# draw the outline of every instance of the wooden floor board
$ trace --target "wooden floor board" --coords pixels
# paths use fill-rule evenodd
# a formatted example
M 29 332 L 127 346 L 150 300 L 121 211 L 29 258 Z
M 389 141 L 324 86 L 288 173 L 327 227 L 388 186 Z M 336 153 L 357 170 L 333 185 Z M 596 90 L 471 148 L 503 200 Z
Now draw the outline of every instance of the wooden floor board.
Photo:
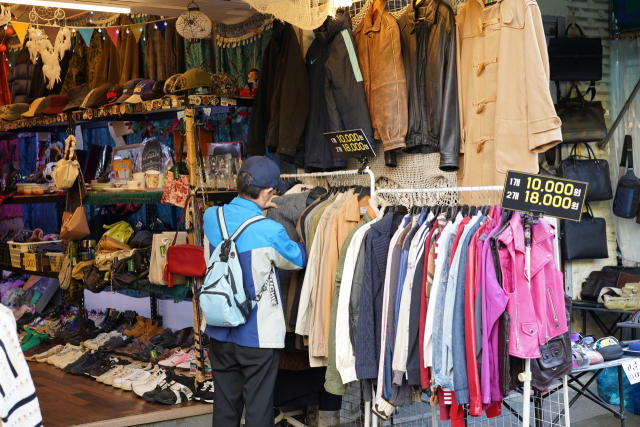
M 195 405 L 193 412 L 202 412 L 202 403 L 192 401 L 173 406 L 158 404 L 149 404 L 132 392 L 114 388 L 97 382 L 93 378 L 69 374 L 48 364 L 29 362 L 31 373 L 35 386 L 43 418 L 43 425 L 47 427 L 64 427 L 88 423 L 105 422 L 105 425 L 131 425 L 123 419 L 116 420 L 123 417 L 138 417 L 142 414 L 159 415 L 163 418 L 172 418 L 171 412 L 179 413 L 180 417 L 187 416 L 190 411 L 178 408 L 188 408 Z

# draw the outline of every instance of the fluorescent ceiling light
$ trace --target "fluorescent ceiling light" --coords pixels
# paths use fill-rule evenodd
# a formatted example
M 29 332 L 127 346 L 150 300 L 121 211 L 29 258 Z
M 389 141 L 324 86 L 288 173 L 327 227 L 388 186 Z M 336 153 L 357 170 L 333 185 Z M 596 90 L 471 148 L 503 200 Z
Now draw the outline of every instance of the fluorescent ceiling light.
M 70 3 L 50 1 L 32 0 L 11 0 L 11 3 L 24 5 L 71 9 L 104 12 L 123 13 L 127 14 L 131 12 L 129 7 L 111 6 L 104 6 L 97 4 L 85 4 L 72 2 Z

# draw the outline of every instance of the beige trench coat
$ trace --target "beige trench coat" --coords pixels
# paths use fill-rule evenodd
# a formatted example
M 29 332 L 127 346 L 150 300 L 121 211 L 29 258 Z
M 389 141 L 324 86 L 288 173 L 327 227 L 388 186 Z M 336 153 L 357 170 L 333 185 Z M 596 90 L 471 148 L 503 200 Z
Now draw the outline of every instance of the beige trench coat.
M 457 39 L 459 98 L 462 144 L 461 177 L 463 186 L 492 185 L 503 185 L 507 170 L 538 173 L 538 154 L 562 142 L 561 122 L 555 111 L 549 88 L 549 62 L 540 11 L 535 0 L 497 0 L 496 4 L 484 7 L 483 0 L 469 0 L 460 11 L 457 17 Z

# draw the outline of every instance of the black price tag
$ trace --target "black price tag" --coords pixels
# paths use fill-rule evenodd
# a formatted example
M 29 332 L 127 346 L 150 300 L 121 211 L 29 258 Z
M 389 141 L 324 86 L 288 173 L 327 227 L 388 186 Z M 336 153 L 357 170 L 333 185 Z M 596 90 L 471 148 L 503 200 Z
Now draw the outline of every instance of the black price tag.
M 323 134 L 333 153 L 337 159 L 343 159 L 375 156 L 374 150 L 361 129 L 357 129 L 355 130 L 350 130 Z
M 514 171 L 508 171 L 505 180 L 505 187 L 502 200 L 502 208 L 524 212 L 536 212 L 567 220 L 580 221 L 588 184 L 585 182 L 575 181 L 559 178 L 525 173 Z

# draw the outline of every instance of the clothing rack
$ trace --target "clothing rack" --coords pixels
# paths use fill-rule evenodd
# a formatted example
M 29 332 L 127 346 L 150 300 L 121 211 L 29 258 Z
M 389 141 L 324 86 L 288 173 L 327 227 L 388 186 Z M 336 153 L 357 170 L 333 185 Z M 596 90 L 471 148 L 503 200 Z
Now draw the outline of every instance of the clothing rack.
M 425 188 L 381 188 L 377 189 L 377 193 L 428 193 L 451 192 L 468 192 L 501 191 L 504 189 L 504 186 L 479 186 L 475 187 L 447 187 Z
M 376 194 L 375 184 L 376 182 L 373 172 L 368 166 L 363 169 L 356 169 L 328 172 L 305 173 L 295 174 L 281 174 L 280 177 L 281 179 L 286 178 L 303 178 L 326 177 L 353 176 L 368 174 L 370 179 L 371 198 Z

